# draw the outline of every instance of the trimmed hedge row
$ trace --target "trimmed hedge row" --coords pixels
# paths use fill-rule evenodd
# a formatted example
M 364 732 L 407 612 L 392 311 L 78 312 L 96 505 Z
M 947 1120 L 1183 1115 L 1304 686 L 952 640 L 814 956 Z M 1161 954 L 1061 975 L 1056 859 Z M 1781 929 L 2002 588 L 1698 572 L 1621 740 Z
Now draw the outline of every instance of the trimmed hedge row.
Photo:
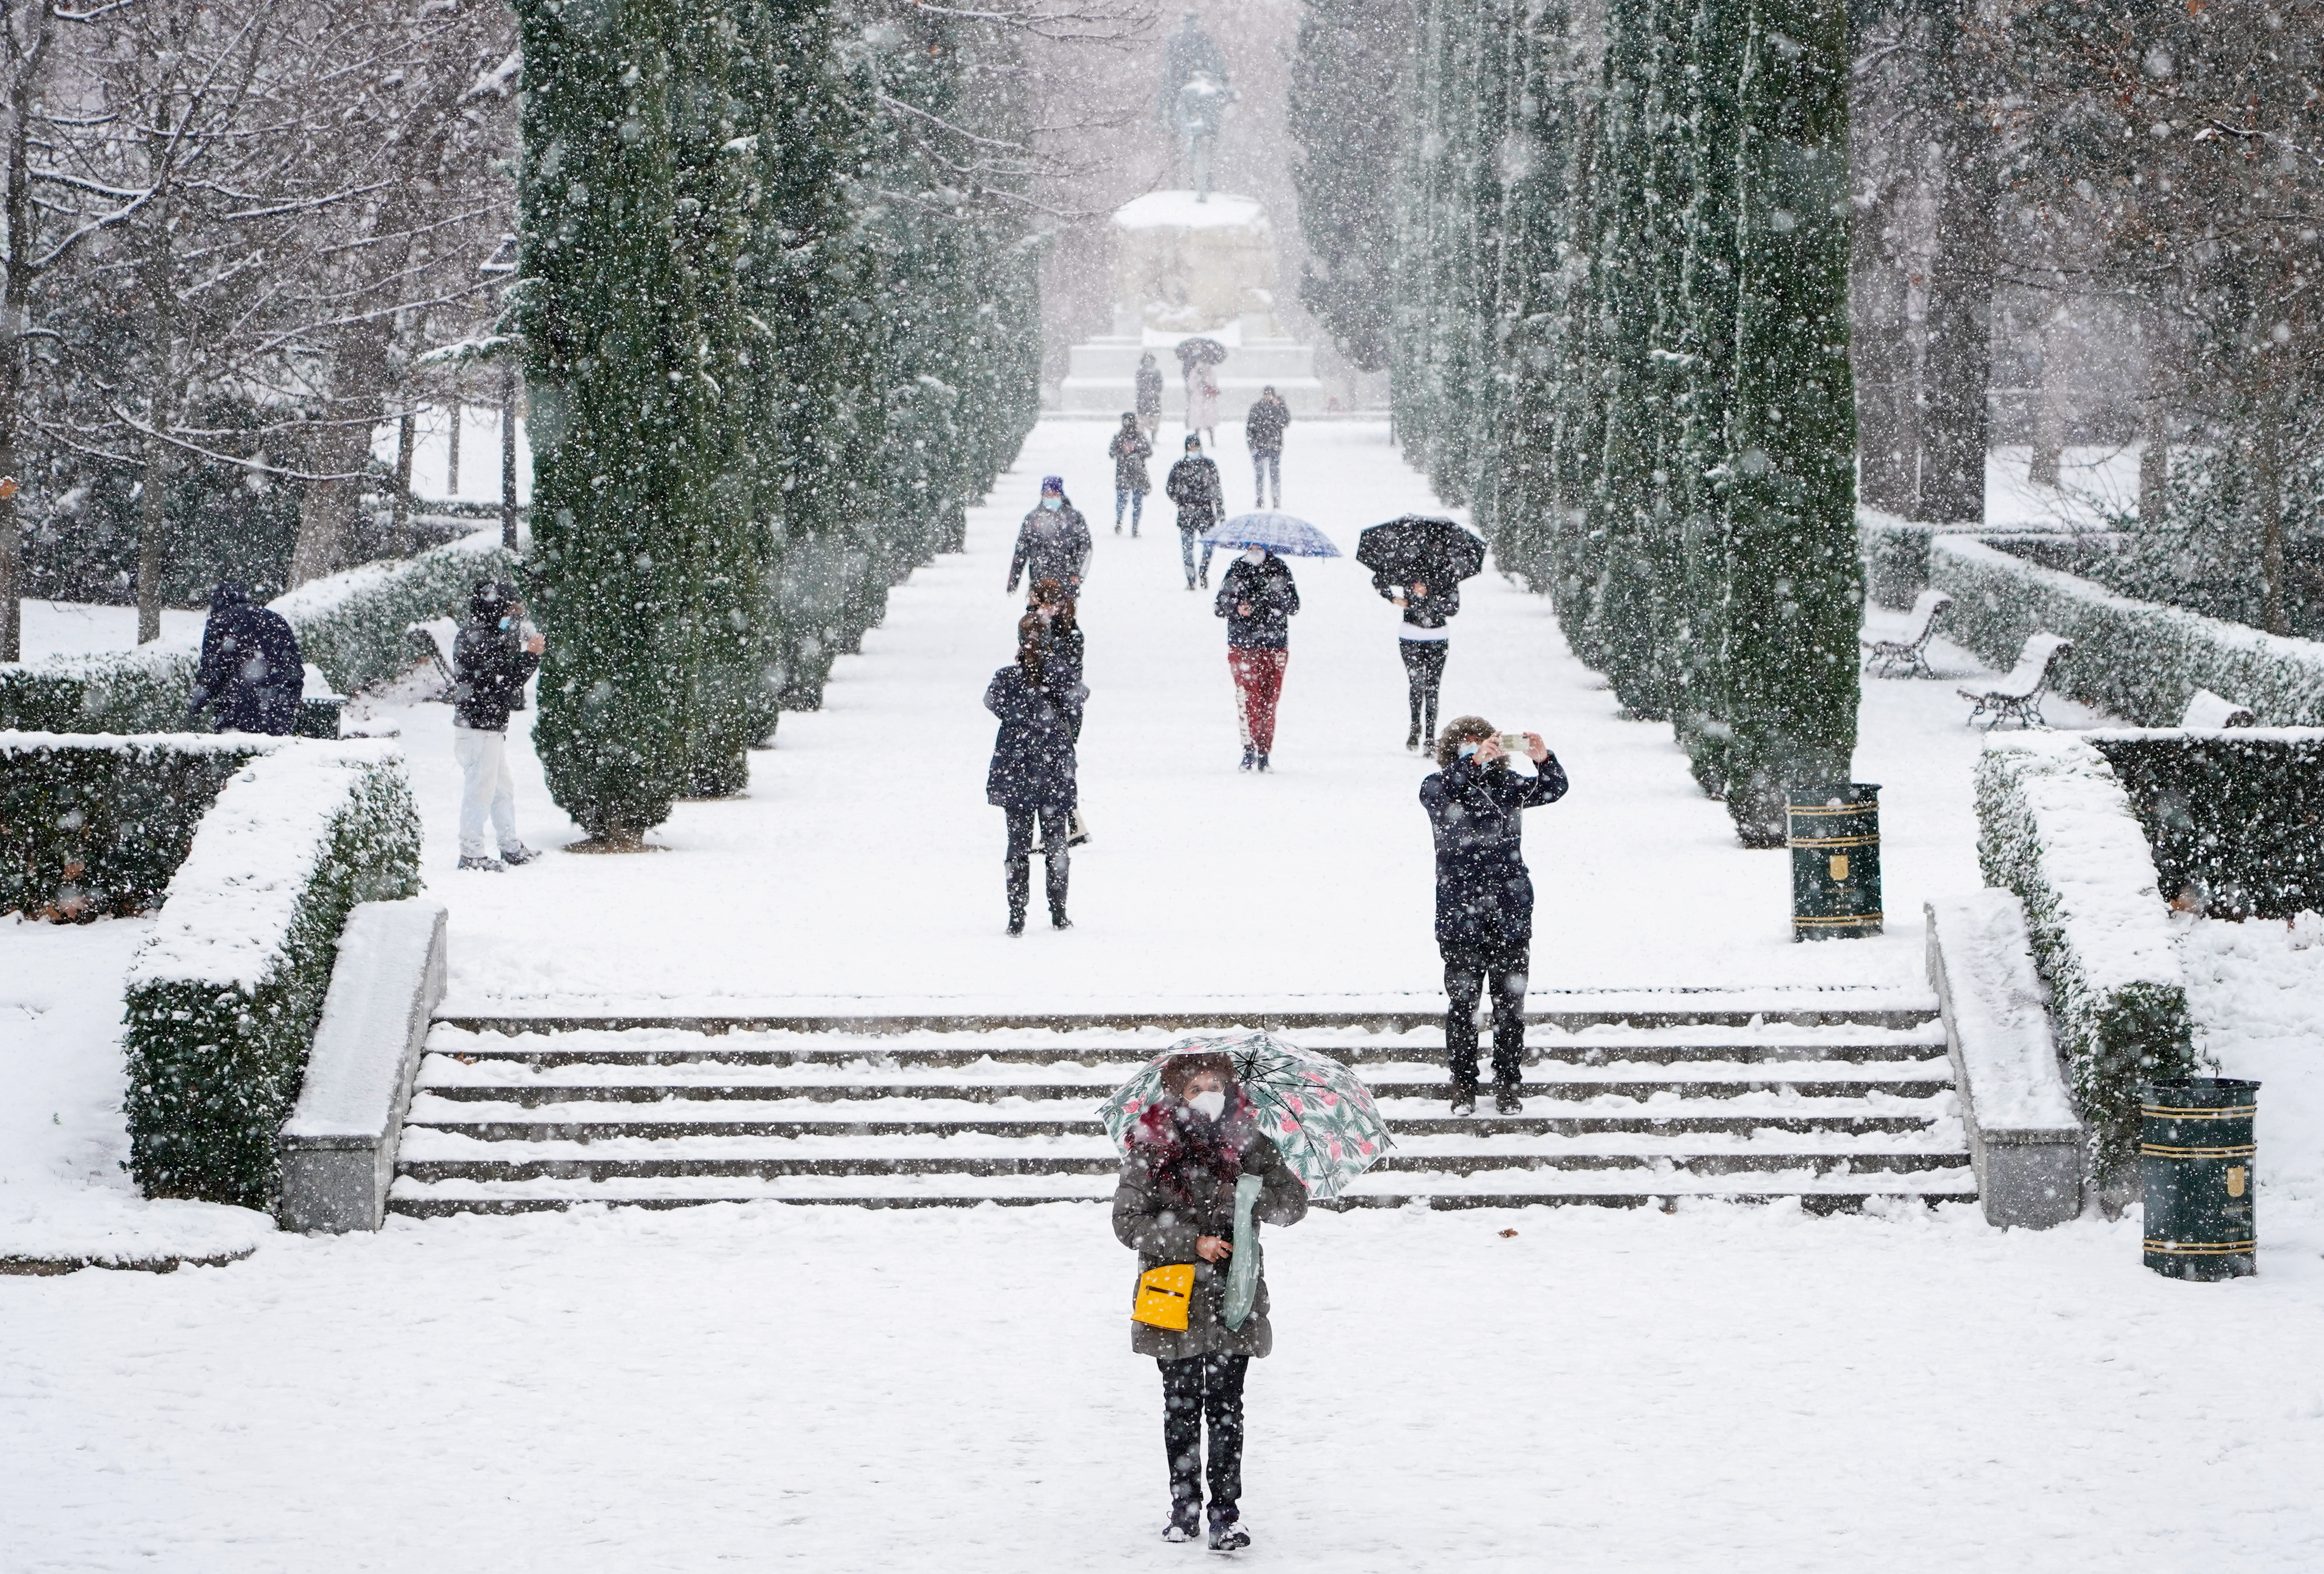
M 2196 689 L 2207 689 L 2249 707 L 2263 725 L 2279 727 L 2324 726 L 2324 643 L 2270 635 L 2242 625 L 2114 594 L 2096 583 L 2035 564 L 1972 537 L 1937 535 L 1929 545 L 1929 583 L 1954 596 L 1944 632 L 1990 665 L 2005 670 L 2014 662 L 2026 636 L 2039 632 L 2064 635 L 2077 646 L 2058 679 L 2063 692 L 2140 727 L 2170 727 L 2177 722 Z
M 31 918 L 77 921 L 133 913 L 154 905 L 187 856 L 198 826 L 226 782 L 251 758 L 279 746 L 277 740 L 238 734 L 90 737 L 88 734 L 0 733 L 0 912 L 19 912 Z
M 2324 912 L 2324 733 L 2306 729 L 2234 730 L 2220 732 L 2105 732 L 2083 735 L 2113 767 L 2145 830 L 2162 893 L 2174 898 L 2191 890 L 2206 912 L 2216 917 L 2288 919 L 2301 912 Z
M 476 580 L 511 574 L 514 560 L 491 530 L 407 559 L 366 564 L 301 586 L 270 604 L 291 624 L 305 660 L 318 666 L 341 693 L 351 693 L 399 674 L 411 665 L 407 625 L 461 612 Z M 181 729 L 199 653 L 196 643 L 161 641 L 129 651 L 58 658 L 39 664 L 0 665 L 0 728 L 69 733 L 154 734 Z
M 1976 773 L 1980 859 L 1987 884 L 2012 891 L 2024 903 L 2038 968 L 2052 992 L 2052 1010 L 2070 1088 L 2089 1135 L 2092 1172 L 2102 1188 L 2119 1188 L 2134 1167 L 2138 1124 L 2138 1082 L 2190 1074 L 2196 1067 L 2189 1005 L 2144 829 L 2107 755 L 2082 737 L 2048 733 L 1988 737 Z
M 134 959 L 128 980 L 125 1040 L 132 1172 L 147 1197 L 186 1198 L 271 1209 L 280 1190 L 276 1134 L 297 1098 L 346 914 L 357 903 L 416 894 L 421 826 L 397 754 L 383 745 L 290 742 L 247 760 L 219 794 L 169 888 L 157 931 Z

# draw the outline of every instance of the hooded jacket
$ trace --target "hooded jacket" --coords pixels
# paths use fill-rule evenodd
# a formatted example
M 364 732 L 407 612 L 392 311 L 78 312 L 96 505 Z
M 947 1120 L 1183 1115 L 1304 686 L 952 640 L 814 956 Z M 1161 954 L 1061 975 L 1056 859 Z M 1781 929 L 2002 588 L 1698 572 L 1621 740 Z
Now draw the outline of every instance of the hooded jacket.
M 1015 591 L 1021 577 L 1036 586 L 1044 579 L 1054 579 L 1070 591 L 1080 584 L 1092 551 L 1092 539 L 1084 517 L 1067 499 L 1055 511 L 1036 505 L 1022 521 L 1012 558 L 1007 588 Z
M 1258 566 L 1238 557 L 1225 575 L 1213 604 L 1216 615 L 1228 620 L 1230 647 L 1247 649 L 1288 649 L 1287 619 L 1300 610 L 1300 597 L 1287 564 L 1270 551 Z M 1251 609 L 1248 615 L 1237 611 L 1237 606 L 1248 605 Z
M 270 609 L 252 605 L 245 587 L 229 582 L 216 587 L 203 635 L 201 657 L 189 699 L 189 715 L 210 708 L 217 729 L 286 736 L 292 731 L 303 695 L 304 668 L 295 633 L 285 619 Z
M 540 665 L 540 658 L 524 650 L 521 625 L 501 626 L 514 602 L 506 596 L 489 596 L 480 593 L 471 600 L 469 614 L 456 637 L 454 653 L 456 722 L 460 727 L 477 731 L 505 731 L 512 710 L 519 705 L 524 685 Z
M 1530 945 L 1534 892 L 1522 854 L 1522 810 L 1560 799 L 1567 790 L 1567 777 L 1553 755 L 1539 764 L 1534 774 L 1526 776 L 1498 764 L 1481 768 L 1471 759 L 1461 759 L 1421 782 L 1418 796 L 1433 824 L 1437 870 L 1435 933 L 1439 946 L 1518 951 Z
M 1165 493 L 1177 505 L 1176 528 L 1197 533 L 1210 530 L 1224 518 L 1219 469 L 1214 460 L 1195 452 L 1177 460 L 1166 479 Z

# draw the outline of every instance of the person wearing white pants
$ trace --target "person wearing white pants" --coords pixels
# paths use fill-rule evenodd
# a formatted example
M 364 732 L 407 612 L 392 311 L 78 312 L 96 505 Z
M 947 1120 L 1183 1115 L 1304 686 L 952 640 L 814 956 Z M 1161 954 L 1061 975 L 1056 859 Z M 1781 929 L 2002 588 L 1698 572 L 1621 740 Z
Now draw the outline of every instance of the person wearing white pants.
M 459 831 L 460 869 L 496 872 L 538 856 L 519 840 L 514 821 L 512 777 L 507 760 L 507 725 L 546 645 L 541 636 L 525 624 L 523 608 L 509 581 L 486 581 L 475 587 L 468 616 L 455 641 L 454 754 L 464 773 Z M 498 858 L 487 853 L 484 832 L 488 814 L 499 848 Z

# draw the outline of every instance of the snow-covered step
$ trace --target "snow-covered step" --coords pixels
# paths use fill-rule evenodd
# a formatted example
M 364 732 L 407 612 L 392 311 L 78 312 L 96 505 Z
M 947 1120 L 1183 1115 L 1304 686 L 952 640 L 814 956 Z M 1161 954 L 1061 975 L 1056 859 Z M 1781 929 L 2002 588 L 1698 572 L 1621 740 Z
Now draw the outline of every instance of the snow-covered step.
M 761 1200 L 897 1206 L 1104 1199 L 1120 1161 L 1097 1116 L 1098 1102 L 1183 1029 L 1033 1020 L 943 1030 L 907 1022 L 882 1032 L 779 1023 L 680 1024 L 438 1023 L 420 1069 L 390 1206 L 403 1213 Z M 1355 1188 L 1346 1205 L 1573 1201 L 1636 1205 L 1683 1195 L 1797 1199 L 1815 1207 L 1856 1207 L 1868 1198 L 1974 1195 L 1950 1068 L 1933 1014 L 1891 1005 L 1878 1011 L 1622 1015 L 1580 1011 L 1530 1029 L 1522 1114 L 1451 1115 L 1440 1024 L 1421 1021 L 1322 1023 L 1285 1035 L 1358 1067 L 1396 1138 L 1396 1149 Z

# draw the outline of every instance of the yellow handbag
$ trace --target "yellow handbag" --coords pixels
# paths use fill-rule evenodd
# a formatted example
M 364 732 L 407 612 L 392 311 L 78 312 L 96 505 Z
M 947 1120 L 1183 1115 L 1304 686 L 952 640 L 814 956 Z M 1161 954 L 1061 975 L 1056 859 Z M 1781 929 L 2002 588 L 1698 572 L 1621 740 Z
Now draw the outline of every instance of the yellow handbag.
M 1188 1310 L 1195 1270 L 1193 1264 L 1167 1264 L 1147 1271 L 1139 1281 L 1132 1310 L 1132 1320 L 1168 1330 L 1184 1331 L 1188 1328 Z

